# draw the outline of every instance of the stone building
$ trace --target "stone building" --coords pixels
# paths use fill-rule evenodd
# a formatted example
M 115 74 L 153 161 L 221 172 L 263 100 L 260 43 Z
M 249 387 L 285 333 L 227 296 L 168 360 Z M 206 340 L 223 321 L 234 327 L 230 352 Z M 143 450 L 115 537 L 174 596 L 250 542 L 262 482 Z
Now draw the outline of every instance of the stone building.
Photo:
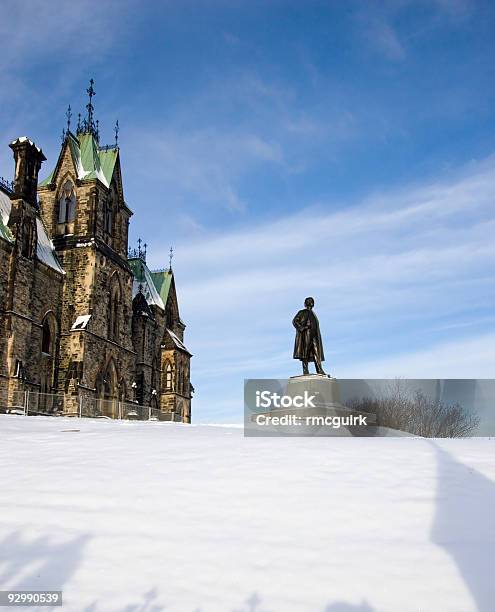
M 55 395 L 63 400 L 56 408 L 69 415 L 83 408 L 91 413 L 115 416 L 122 406 L 140 405 L 155 408 L 154 415 L 191 422 L 190 354 L 184 344 L 185 324 L 181 321 L 172 267 L 154 272 L 146 266 L 146 247 L 128 250 L 129 221 L 133 213 L 125 202 L 118 145 L 100 147 L 98 123 L 94 121 L 92 99 L 94 92 L 91 82 L 89 93 L 88 115 L 72 133 L 69 123 L 55 168 L 44 181 L 38 183 L 38 174 L 45 158 L 40 148 L 23 136 L 10 144 L 15 160 L 14 182 L 0 182 L 0 403 L 8 406 L 23 390 L 42 399 Z

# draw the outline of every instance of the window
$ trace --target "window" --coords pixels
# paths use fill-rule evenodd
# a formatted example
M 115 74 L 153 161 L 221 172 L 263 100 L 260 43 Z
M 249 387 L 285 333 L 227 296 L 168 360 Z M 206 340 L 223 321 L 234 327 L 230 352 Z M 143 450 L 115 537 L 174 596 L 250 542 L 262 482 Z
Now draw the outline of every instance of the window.
M 49 355 L 51 354 L 51 339 L 52 335 L 49 323 L 47 319 L 45 319 L 42 329 L 42 352 Z
M 119 335 L 119 319 L 120 297 L 120 291 L 118 282 L 114 276 L 114 281 L 113 286 L 110 292 L 110 297 L 108 305 L 108 338 L 115 341 L 118 341 Z
M 104 229 L 108 234 L 112 234 L 113 216 L 113 204 L 111 198 L 105 203 L 104 212 Z
M 31 257 L 31 246 L 33 238 L 33 227 L 31 222 L 27 221 L 23 224 L 22 237 L 21 252 L 24 257 Z
M 166 326 L 168 329 L 172 329 L 173 327 L 173 317 L 172 312 L 170 308 L 167 308 L 166 313 Z
M 114 219 L 117 207 L 117 195 L 116 191 L 115 184 L 112 183 L 109 193 L 104 205 L 104 218 L 103 223 L 105 232 L 111 235 L 113 230 L 114 223 Z
M 16 359 L 15 364 L 14 373 L 14 377 L 20 378 L 23 379 L 24 377 L 24 371 L 23 362 L 20 360 Z
M 169 362 L 167 362 L 166 369 L 166 387 L 167 391 L 172 389 L 172 368 Z
M 119 320 L 118 311 L 119 305 L 118 296 L 116 295 L 113 302 L 113 307 L 112 326 L 113 324 L 112 335 L 113 339 L 116 340 L 118 339 L 119 325 Z
M 76 198 L 73 183 L 69 180 L 65 182 L 59 201 L 59 208 L 58 223 L 69 223 L 75 221 L 76 207 Z

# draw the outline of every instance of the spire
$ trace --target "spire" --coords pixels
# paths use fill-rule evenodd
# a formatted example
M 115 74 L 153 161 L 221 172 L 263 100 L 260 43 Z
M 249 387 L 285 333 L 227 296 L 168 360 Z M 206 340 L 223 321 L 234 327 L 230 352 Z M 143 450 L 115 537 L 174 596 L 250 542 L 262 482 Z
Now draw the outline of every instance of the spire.
M 169 272 L 172 272 L 172 260 L 174 255 L 173 251 L 173 247 L 171 245 L 169 253 Z
M 138 245 L 137 250 L 136 248 L 128 249 L 128 257 L 131 259 L 139 259 L 146 264 L 147 247 L 147 243 L 143 243 L 140 237 L 137 241 Z
M 77 134 L 85 133 L 89 133 L 93 135 L 96 141 L 99 142 L 99 121 L 94 119 L 94 106 L 92 100 L 96 93 L 93 86 L 95 81 L 91 78 L 89 87 L 86 89 L 89 99 L 88 103 L 86 106 L 87 112 L 87 116 L 82 122 L 78 121 Z
M 114 130 L 115 132 L 115 148 L 118 148 L 118 135 L 120 130 L 119 126 L 119 122 L 117 119 Z
M 87 121 L 90 128 L 93 124 L 93 117 L 94 107 L 92 103 L 92 99 L 95 94 L 94 87 L 93 89 L 94 81 L 91 77 L 89 88 L 86 90 L 88 94 L 89 98 L 89 102 L 86 106 L 86 107 L 88 111 L 88 117 Z
M 63 129 L 61 137 L 62 144 L 62 146 L 65 141 L 66 137 L 68 134 L 70 130 L 70 126 L 72 114 L 70 103 L 65 114 L 67 119 L 67 130 Z

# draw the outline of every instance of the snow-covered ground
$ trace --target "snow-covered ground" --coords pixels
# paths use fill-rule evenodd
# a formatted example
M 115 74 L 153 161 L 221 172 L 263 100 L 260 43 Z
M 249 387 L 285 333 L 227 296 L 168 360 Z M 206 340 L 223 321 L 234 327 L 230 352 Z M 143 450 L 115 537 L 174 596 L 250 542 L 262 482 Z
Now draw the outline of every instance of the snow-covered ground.
M 121 422 L 0 415 L 0 589 L 63 589 L 65 610 L 92 612 L 382 612 L 462 612 L 495 610 L 495 440 L 483 439 L 433 441 L 405 438 L 244 438 L 241 428 L 222 426 L 191 426 L 158 422 Z

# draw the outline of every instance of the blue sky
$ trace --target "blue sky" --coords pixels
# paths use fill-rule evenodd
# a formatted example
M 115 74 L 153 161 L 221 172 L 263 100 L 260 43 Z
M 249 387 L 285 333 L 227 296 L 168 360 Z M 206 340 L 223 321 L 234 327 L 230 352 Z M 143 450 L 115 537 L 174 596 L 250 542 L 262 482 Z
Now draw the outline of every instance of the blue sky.
M 494 267 L 495 253 L 495 4 L 465 0 L 370 2 L 205 2 L 6 1 L 2 3 L 0 74 L 0 128 L 4 145 L 0 150 L 0 175 L 11 176 L 13 168 L 8 142 L 21 134 L 33 138 L 46 154 L 45 176 L 58 156 L 66 106 L 84 111 L 86 81 L 95 78 L 95 110 L 102 127 L 102 141 L 113 142 L 113 124 L 118 117 L 126 199 L 133 212 L 131 240 L 141 236 L 150 244 L 149 264 L 155 268 L 167 265 L 169 245 L 175 245 L 174 267 L 189 347 L 194 354 L 192 377 L 197 391 L 193 411 L 197 421 L 241 421 L 243 378 L 290 376 L 300 369 L 291 358 L 293 339 L 291 320 L 307 295 L 314 295 L 323 333 L 328 371 L 340 377 L 493 377 L 495 357 Z

